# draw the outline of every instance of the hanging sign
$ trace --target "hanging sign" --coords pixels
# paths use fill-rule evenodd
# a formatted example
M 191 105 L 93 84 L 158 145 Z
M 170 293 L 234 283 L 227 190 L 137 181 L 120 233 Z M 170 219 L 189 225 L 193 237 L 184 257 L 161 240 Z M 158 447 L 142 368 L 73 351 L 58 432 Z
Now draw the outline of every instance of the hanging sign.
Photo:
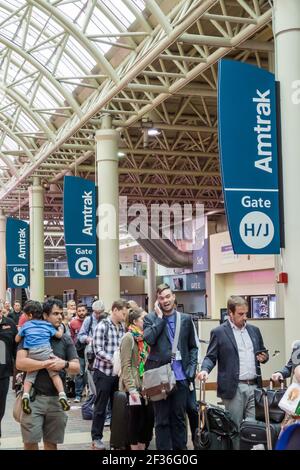
M 237 61 L 221 60 L 219 64 L 218 89 L 218 116 L 220 157 L 223 188 L 227 218 L 234 254 L 278 254 L 280 249 L 279 189 L 276 114 L 276 91 L 274 74 L 254 66 Z
M 29 227 L 28 223 L 22 220 L 12 218 L 8 218 L 6 225 L 6 260 L 7 266 L 8 288 L 25 288 L 29 287 Z
M 68 265 L 70 277 L 74 279 L 90 278 L 96 278 L 96 272 L 97 257 L 96 246 L 96 200 L 95 183 L 79 177 L 64 176 L 64 201 L 63 205 L 64 217 L 64 231 Z

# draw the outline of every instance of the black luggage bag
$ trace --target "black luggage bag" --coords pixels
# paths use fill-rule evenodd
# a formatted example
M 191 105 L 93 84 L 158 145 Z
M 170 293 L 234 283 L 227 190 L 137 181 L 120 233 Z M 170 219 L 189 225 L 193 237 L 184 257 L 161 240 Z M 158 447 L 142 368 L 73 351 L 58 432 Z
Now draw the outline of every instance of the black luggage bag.
M 287 388 L 284 385 L 284 380 L 280 380 L 280 389 L 274 389 L 274 382 L 271 378 L 269 387 L 266 391 L 267 395 L 269 412 L 270 422 L 273 423 L 281 423 L 285 416 L 285 412 L 280 409 L 278 405 L 284 394 Z M 264 390 L 260 388 L 256 388 L 254 392 L 255 404 L 255 417 L 257 421 L 265 421 L 264 401 L 263 398 Z
M 240 450 L 251 450 L 255 446 L 261 444 L 267 449 L 267 444 L 266 423 L 258 421 L 252 420 L 244 420 L 241 425 L 240 430 Z M 274 448 L 281 428 L 280 424 L 270 424 L 272 448 Z
M 220 407 L 207 404 L 205 401 L 205 382 L 200 381 L 200 400 L 199 404 L 198 427 L 195 432 L 194 443 L 194 450 L 229 450 L 233 449 L 232 440 L 238 434 L 236 425 L 233 421 L 229 412 Z
M 240 450 L 251 450 L 254 446 L 261 445 L 264 449 L 271 450 L 273 449 L 275 444 L 281 428 L 280 424 L 270 424 L 270 414 L 268 394 L 268 390 L 264 388 L 261 389 L 262 396 L 262 400 L 264 412 L 264 421 L 266 422 L 261 422 L 253 420 L 244 420 L 241 425 L 240 432 Z
M 126 393 L 119 391 L 114 392 L 114 397 L 112 411 L 111 429 L 110 442 L 110 449 L 115 449 L 123 450 L 129 448 L 128 440 L 128 426 L 129 410 L 128 399 Z

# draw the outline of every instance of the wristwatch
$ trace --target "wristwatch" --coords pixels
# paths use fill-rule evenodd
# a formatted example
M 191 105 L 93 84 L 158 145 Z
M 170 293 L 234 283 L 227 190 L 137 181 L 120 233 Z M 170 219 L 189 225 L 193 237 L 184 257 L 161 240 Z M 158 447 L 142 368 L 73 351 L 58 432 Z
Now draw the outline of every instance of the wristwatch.
M 69 361 L 65 361 L 64 371 L 65 370 L 69 368 Z

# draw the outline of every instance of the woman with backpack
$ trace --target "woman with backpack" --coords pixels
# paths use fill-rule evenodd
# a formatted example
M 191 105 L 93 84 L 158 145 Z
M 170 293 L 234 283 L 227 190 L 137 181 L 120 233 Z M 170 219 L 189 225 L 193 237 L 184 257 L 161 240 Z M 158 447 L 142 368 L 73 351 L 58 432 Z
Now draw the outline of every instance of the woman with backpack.
M 128 397 L 129 405 L 128 433 L 131 450 L 145 450 L 152 438 L 152 434 L 154 422 L 153 408 L 151 404 L 146 404 L 144 399 L 141 394 L 142 386 L 142 379 L 144 371 L 144 365 L 150 349 L 143 337 L 143 323 L 144 311 L 139 308 L 135 309 L 129 309 L 125 323 L 127 331 L 122 340 L 120 350 L 121 372 L 119 386 L 120 390 L 126 392 Z

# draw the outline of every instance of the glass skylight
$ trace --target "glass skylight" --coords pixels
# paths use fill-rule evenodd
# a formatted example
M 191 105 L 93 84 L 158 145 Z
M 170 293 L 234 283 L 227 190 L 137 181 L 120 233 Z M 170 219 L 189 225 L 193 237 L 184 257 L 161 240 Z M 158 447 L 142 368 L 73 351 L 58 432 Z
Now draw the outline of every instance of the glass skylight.
M 49 132 L 53 132 L 53 128 L 49 124 L 50 114 L 58 113 L 70 116 L 79 105 L 73 92 L 82 81 L 88 83 L 86 78 L 97 65 L 103 73 L 101 61 L 114 43 L 119 41 L 118 34 L 126 32 L 145 8 L 145 0 L 99 0 L 92 1 L 82 0 L 42 0 L 39 5 L 23 0 L 0 0 L 0 121 L 10 129 L 7 133 L 0 129 L 0 136 L 4 133 L 2 140 L 2 150 L 20 149 L 20 140 L 32 148 L 29 138 L 26 134 L 37 134 L 45 131 L 45 127 L 49 127 Z M 60 106 L 69 109 L 60 111 Z M 14 133 L 19 139 L 13 140 Z M 125 43 L 129 43 L 130 39 L 126 39 Z M 14 121 L 17 112 L 17 122 Z

